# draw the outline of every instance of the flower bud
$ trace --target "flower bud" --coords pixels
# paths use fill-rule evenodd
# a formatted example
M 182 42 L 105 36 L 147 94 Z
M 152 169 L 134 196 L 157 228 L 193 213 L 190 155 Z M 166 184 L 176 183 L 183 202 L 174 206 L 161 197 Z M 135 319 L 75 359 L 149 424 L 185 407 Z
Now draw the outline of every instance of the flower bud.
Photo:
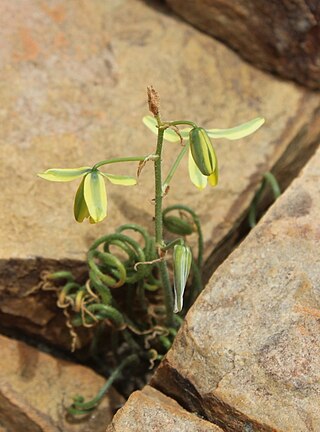
M 199 127 L 195 127 L 189 132 L 190 147 L 193 159 L 195 163 L 203 175 L 210 176 L 215 171 L 217 158 L 209 137 L 205 129 Z
M 177 234 L 181 236 L 189 235 L 193 233 L 194 230 L 192 225 L 188 222 L 176 216 L 164 216 L 163 218 L 163 222 L 166 229 L 172 233 Z
M 176 313 L 181 311 L 183 306 L 183 296 L 186 284 L 189 274 L 191 266 L 192 259 L 192 255 L 191 250 L 188 246 L 180 245 L 179 244 L 174 246 L 173 257 L 174 283 L 174 292 L 175 296 L 174 305 L 174 312 Z

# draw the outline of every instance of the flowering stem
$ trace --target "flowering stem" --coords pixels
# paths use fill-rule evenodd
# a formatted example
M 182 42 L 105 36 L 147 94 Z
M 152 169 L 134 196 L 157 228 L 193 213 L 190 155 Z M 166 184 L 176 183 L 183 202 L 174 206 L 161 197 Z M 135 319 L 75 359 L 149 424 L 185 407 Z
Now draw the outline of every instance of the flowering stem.
M 111 164 L 115 163 L 126 162 L 139 161 L 143 161 L 149 156 L 144 156 L 138 157 L 140 156 L 133 156 L 135 157 L 131 157 L 115 158 L 111 159 L 103 160 L 97 163 L 93 166 L 93 169 L 96 169 L 103 165 Z
M 198 127 L 197 126 L 194 122 L 185 120 L 176 120 L 178 121 L 173 121 L 167 122 L 164 124 L 172 126 L 183 125 L 189 125 L 193 127 L 194 128 Z
M 178 244 L 183 245 L 184 245 L 184 240 L 182 238 L 178 238 L 176 239 L 172 241 L 171 241 L 165 245 L 162 249 L 162 250 L 166 251 L 173 248 L 174 246 Z
M 154 162 L 155 176 L 155 235 L 156 247 L 161 251 L 163 247 L 165 247 L 163 239 L 162 203 L 162 162 L 161 158 L 162 154 L 163 140 L 164 130 L 160 128 L 162 124 L 159 115 L 155 116 L 159 126 L 158 133 L 156 153 L 158 157 Z M 167 325 L 172 325 L 173 319 L 173 294 L 171 286 L 166 261 L 160 261 L 159 266 L 163 289 L 164 295 L 164 299 L 166 310 Z M 158 251 L 159 259 L 160 255 Z
M 186 144 L 180 152 L 177 158 L 171 168 L 163 184 L 163 190 L 164 192 L 169 185 L 175 173 L 175 172 L 184 156 L 189 147 L 189 143 L 187 144 Z

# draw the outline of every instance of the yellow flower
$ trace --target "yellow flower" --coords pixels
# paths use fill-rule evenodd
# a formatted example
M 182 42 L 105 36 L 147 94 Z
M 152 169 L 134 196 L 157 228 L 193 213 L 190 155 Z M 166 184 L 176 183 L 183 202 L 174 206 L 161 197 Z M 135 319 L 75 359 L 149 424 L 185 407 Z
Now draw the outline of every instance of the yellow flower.
M 188 164 L 189 176 L 191 181 L 197 188 L 201 190 L 205 188 L 207 185 L 208 179 L 211 186 L 216 186 L 218 182 L 218 163 L 216 159 L 216 161 L 214 171 L 208 176 L 203 174 L 200 170 L 196 164 L 192 155 L 191 149 L 189 149 L 189 155 Z
M 265 121 L 261 116 L 233 128 L 223 129 L 214 129 L 192 128 L 190 127 L 179 130 L 180 137 L 174 130 L 169 128 L 164 131 L 164 139 L 171 142 L 179 142 L 181 137 L 186 140 L 190 139 L 189 157 L 188 166 L 190 179 L 195 186 L 200 189 L 204 189 L 209 181 L 210 186 L 216 186 L 218 182 L 218 161 L 214 150 L 210 142 L 209 138 L 219 139 L 224 138 L 230 140 L 235 140 L 243 138 L 253 133 L 261 127 Z M 158 131 L 156 118 L 150 116 L 144 116 L 143 122 L 152 132 L 157 134 Z M 199 144 L 193 143 L 190 134 L 191 130 L 195 131 L 199 136 Z
M 76 193 L 74 204 L 74 216 L 77 222 L 83 222 L 84 219 L 89 218 L 90 223 L 97 223 L 103 220 L 107 215 L 107 198 L 104 178 L 107 178 L 111 183 L 123 185 L 127 186 L 136 184 L 136 179 L 128 176 L 121 176 L 103 173 L 98 169 L 87 167 L 82 167 L 74 169 L 50 169 L 42 173 L 38 174 L 38 176 L 49 181 L 64 182 L 71 181 L 78 178 L 83 177 Z
M 209 183 L 214 187 L 218 181 L 218 167 L 217 158 L 209 137 L 206 131 L 202 128 L 196 127 L 189 132 L 189 140 L 190 144 L 189 155 L 189 175 L 193 184 L 200 189 L 203 189 L 207 183 L 207 178 L 209 179 Z

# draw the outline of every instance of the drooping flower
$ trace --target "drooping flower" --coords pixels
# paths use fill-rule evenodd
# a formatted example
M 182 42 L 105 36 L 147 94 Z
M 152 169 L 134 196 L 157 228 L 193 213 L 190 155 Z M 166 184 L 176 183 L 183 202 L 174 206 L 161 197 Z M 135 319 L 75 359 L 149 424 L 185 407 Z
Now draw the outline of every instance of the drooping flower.
M 214 129 L 192 128 L 190 127 L 179 130 L 180 137 L 174 130 L 167 128 L 164 133 L 164 139 L 171 142 L 179 142 L 181 138 L 190 141 L 188 167 L 190 179 L 195 186 L 200 189 L 204 189 L 208 182 L 212 186 L 216 186 L 218 182 L 218 162 L 215 151 L 210 142 L 209 138 L 219 139 L 224 138 L 230 140 L 235 140 L 243 138 L 253 133 L 261 127 L 265 121 L 261 116 L 233 128 L 223 129 Z M 157 134 L 158 129 L 156 119 L 151 116 L 144 116 L 143 122 L 152 132 Z M 194 134 L 198 134 L 199 143 L 192 143 L 190 139 L 190 131 L 195 130 Z
M 96 168 L 84 167 L 73 169 L 50 169 L 42 173 L 38 174 L 38 176 L 49 181 L 66 182 L 82 177 L 82 179 L 75 196 L 74 207 L 74 216 L 77 222 L 83 222 L 84 219 L 89 218 L 90 223 L 97 223 L 103 220 L 107 215 L 107 199 L 105 181 L 106 177 L 111 183 L 123 185 L 127 186 L 136 184 L 136 179 L 129 176 L 123 176 L 108 174 L 102 172 Z
M 217 158 L 209 137 L 205 129 L 197 127 L 190 130 L 189 135 L 190 148 L 189 153 L 189 175 L 192 182 L 201 190 L 207 183 L 207 178 L 209 179 L 209 183 L 213 186 L 217 185 L 218 177 L 218 167 Z

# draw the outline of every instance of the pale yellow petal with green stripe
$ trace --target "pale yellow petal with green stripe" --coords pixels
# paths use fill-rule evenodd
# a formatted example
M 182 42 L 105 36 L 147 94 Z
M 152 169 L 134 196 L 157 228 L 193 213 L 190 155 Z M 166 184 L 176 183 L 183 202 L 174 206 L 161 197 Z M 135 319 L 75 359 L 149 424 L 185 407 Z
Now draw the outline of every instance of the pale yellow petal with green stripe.
M 85 178 L 83 178 L 79 186 L 75 197 L 74 206 L 74 216 L 77 222 L 83 222 L 84 219 L 90 217 L 89 213 L 84 197 L 84 184 Z
M 107 201 L 105 183 L 104 178 L 99 171 L 92 171 L 85 177 L 84 184 L 84 198 L 92 221 L 96 223 L 102 221 L 106 217 L 107 213 Z
M 114 175 L 110 174 L 103 173 L 101 172 L 102 175 L 108 179 L 111 183 L 119 185 L 128 186 L 136 185 L 138 183 L 137 182 L 136 178 L 129 176 Z
M 157 122 L 155 118 L 149 115 L 148 115 L 144 117 L 143 118 L 143 122 L 153 133 L 157 135 L 158 131 Z M 173 130 L 169 128 L 164 131 L 164 139 L 170 142 L 179 142 L 180 138 L 178 134 Z
M 189 175 L 192 182 L 197 188 L 201 190 L 205 188 L 207 184 L 207 176 L 203 175 L 195 163 L 192 156 L 191 151 L 190 149 L 189 151 L 188 166 L 189 171 Z
M 207 134 L 212 138 L 223 138 L 231 140 L 235 140 L 243 138 L 253 133 L 261 127 L 265 123 L 265 119 L 261 117 L 258 117 L 250 121 L 229 129 L 206 129 Z
M 39 173 L 38 176 L 42 178 L 50 181 L 61 182 L 66 182 L 71 181 L 80 177 L 91 170 L 91 168 L 89 167 L 79 167 L 81 168 L 67 169 L 61 169 L 57 168 L 49 169 L 42 173 Z

